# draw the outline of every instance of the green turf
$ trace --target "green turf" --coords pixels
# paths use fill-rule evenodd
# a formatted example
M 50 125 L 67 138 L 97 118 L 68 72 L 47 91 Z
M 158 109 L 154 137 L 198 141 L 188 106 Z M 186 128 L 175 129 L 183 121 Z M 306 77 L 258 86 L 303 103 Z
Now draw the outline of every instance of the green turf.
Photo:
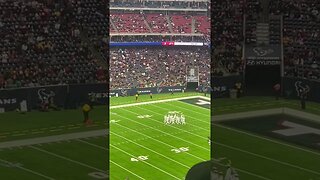
M 110 157 L 111 161 L 110 166 L 110 179 L 124 179 L 129 176 L 130 179 L 159 179 L 163 180 L 170 179 L 183 179 L 191 167 L 196 164 L 210 159 L 210 148 L 207 137 L 210 135 L 210 110 L 192 105 L 179 101 L 134 106 L 122 108 L 112 109 L 110 119 L 120 121 L 110 125 Z M 187 123 L 186 125 L 164 125 L 163 121 L 164 115 L 169 111 L 180 111 L 185 114 Z M 172 152 L 173 148 L 189 147 L 189 151 L 178 153 Z M 147 156 L 148 159 L 143 161 L 131 161 L 131 158 L 135 158 L 139 156 Z M 151 118 L 138 118 L 139 115 L 151 115 Z M 189 112 L 191 109 L 198 112 L 197 114 Z M 205 118 L 201 118 L 198 114 L 208 116 Z
M 82 111 L 80 109 L 72 110 L 67 110 L 44 112 L 34 111 L 23 114 L 16 112 L 8 112 L 0 115 L 1 119 L 0 120 L 1 125 L 0 128 L 0 141 L 7 141 L 12 140 L 29 138 L 34 137 L 68 133 L 75 132 L 92 130 L 97 129 L 103 129 L 107 127 L 107 114 L 105 106 L 97 106 L 90 112 L 89 117 L 94 121 L 94 125 L 87 127 L 82 123 L 83 119 Z
M 108 152 L 107 147 L 108 139 L 104 137 L 97 137 L 88 139 L 64 141 L 59 141 L 51 143 L 36 144 L 31 147 L 26 146 L 0 149 L 0 179 L 16 180 L 25 179 L 29 180 L 40 179 L 95 179 L 91 173 L 97 173 L 106 179 L 108 166 Z M 44 112 L 34 111 L 23 114 L 16 112 L 7 112 L 0 115 L 0 143 L 16 140 L 24 140 L 33 141 L 29 138 L 47 137 L 54 135 L 63 135 L 76 132 L 85 132 L 108 128 L 107 124 L 108 114 L 106 106 L 95 106 L 88 116 L 95 122 L 92 125 L 88 126 L 83 123 L 83 115 L 81 109 Z M 20 166 L 9 165 L 11 163 L 15 164 L 19 163 Z M 46 151 L 39 151 L 36 147 Z
M 149 95 L 140 95 L 138 99 L 138 101 L 136 101 L 134 96 L 116 97 L 111 97 L 110 100 L 110 105 L 113 106 L 117 105 L 134 103 L 139 102 L 155 101 L 157 100 L 170 99 L 175 98 L 192 96 L 197 95 L 203 95 L 203 93 L 190 92 L 186 92 L 184 93 L 178 93 L 170 94 L 172 93 L 166 94 L 168 93 L 158 94 L 153 94 L 153 98 L 151 99 Z M 207 96 L 209 96 L 208 94 Z
M 260 179 L 282 179 L 299 180 L 303 179 L 310 180 L 316 180 L 320 179 L 320 172 L 319 168 L 320 162 L 320 151 L 303 147 L 278 139 L 265 136 L 263 134 L 250 131 L 242 130 L 233 126 L 228 126 L 231 122 L 229 123 L 214 123 L 212 128 L 213 144 L 213 155 L 215 159 L 224 158 L 231 160 L 233 167 L 237 168 L 241 179 L 251 180 Z M 213 102 L 214 110 L 214 114 L 218 115 L 239 112 L 243 112 L 255 110 L 266 109 L 281 107 L 287 107 L 300 110 L 299 101 L 293 100 L 275 100 L 271 97 L 246 97 L 239 99 L 218 99 Z M 306 111 L 311 113 L 320 114 L 320 104 L 308 102 Z M 265 123 L 262 123 L 262 118 L 255 118 L 257 129 L 265 128 Z
M 210 110 L 192 105 L 181 101 L 168 102 L 112 109 L 110 115 L 110 120 L 120 120 L 120 122 L 111 124 L 110 161 L 111 179 L 122 180 L 129 176 L 131 180 L 140 177 L 147 179 L 182 179 L 192 165 L 209 159 L 209 147 L 207 139 L 210 133 L 209 121 L 210 115 Z M 249 180 L 264 179 L 294 179 L 319 180 L 320 174 L 319 166 L 320 158 L 320 152 L 316 150 L 298 146 L 285 141 L 265 136 L 261 134 L 247 131 L 221 124 L 213 124 L 212 132 L 213 142 L 213 155 L 215 159 L 225 158 L 224 160 L 213 163 L 218 167 L 230 159 L 233 167 L 237 169 L 241 179 Z M 107 139 L 103 137 L 39 144 L 35 145 L 8 149 L 0 149 L 0 179 L 46 179 L 40 175 L 56 179 L 96 179 L 88 174 L 100 171 L 105 172 L 109 165 L 106 161 L 108 153 L 107 146 Z M 89 115 L 95 121 L 95 126 L 87 127 L 82 124 L 82 115 L 81 110 L 70 110 L 54 111 L 45 113 L 33 111 L 23 115 L 16 112 L 0 114 L 0 142 L 35 137 L 42 137 L 52 135 L 103 129 L 107 127 L 107 114 L 105 106 L 97 106 Z M 239 99 L 217 99 L 212 102 L 214 115 L 219 115 L 240 112 L 281 107 L 288 107 L 300 110 L 299 101 L 282 99 L 277 101 L 272 97 L 244 97 Z M 183 111 L 187 117 L 187 126 L 163 126 L 163 115 L 170 110 Z M 139 96 L 139 102 L 153 101 L 201 94 L 195 93 L 177 93 L 173 95 L 169 94 L 154 95 L 153 100 L 147 95 Z M 131 103 L 136 103 L 134 97 L 111 98 L 112 106 Z M 320 115 L 320 104 L 307 102 L 307 112 Z M 175 153 L 170 149 L 189 146 L 189 151 L 181 153 Z M 131 157 L 148 156 L 146 161 L 131 161 Z M 137 118 L 137 114 L 150 114 L 151 118 L 143 119 Z M 20 163 L 20 167 L 9 165 L 5 162 Z
M 51 178 L 56 179 L 95 179 L 88 175 L 90 173 L 98 172 L 106 174 L 107 170 L 106 161 L 108 155 L 105 144 L 106 140 L 104 137 L 93 138 L 81 140 L 82 141 L 75 140 L 68 142 L 60 142 L 38 145 L 34 145 L 30 147 L 25 147 L 9 149 L 0 149 L 0 179 L 33 179 L 47 179 Z M 7 167 L 4 165 L 4 161 L 15 163 L 20 163 L 23 169 L 16 167 Z M 86 142 L 91 144 L 84 143 Z M 40 176 L 42 175 L 47 177 Z

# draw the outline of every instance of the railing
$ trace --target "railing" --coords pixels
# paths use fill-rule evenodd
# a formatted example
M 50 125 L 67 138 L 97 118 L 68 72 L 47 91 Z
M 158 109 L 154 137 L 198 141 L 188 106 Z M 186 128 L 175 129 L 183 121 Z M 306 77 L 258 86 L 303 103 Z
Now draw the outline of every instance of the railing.
M 108 95 L 107 90 L 108 87 L 106 83 L 102 83 L 100 84 L 83 84 L 61 85 L 42 86 L 36 87 L 28 87 L 22 88 L 4 89 L 0 90 L 0 107 L 8 111 L 14 110 L 20 107 L 20 103 L 25 100 L 27 103 L 29 110 L 33 109 L 37 109 L 42 102 L 47 99 L 52 98 L 55 105 L 65 108 L 75 108 L 88 101 L 89 97 L 96 99 L 96 102 L 100 104 L 107 104 Z

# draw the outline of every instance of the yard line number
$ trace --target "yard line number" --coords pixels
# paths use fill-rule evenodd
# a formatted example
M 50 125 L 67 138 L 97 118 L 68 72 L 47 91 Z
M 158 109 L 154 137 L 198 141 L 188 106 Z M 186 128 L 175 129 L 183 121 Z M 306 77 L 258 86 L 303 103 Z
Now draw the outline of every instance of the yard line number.
M 137 157 L 132 157 L 131 160 L 133 162 L 143 161 L 148 160 L 148 156 L 139 156 Z
M 181 148 L 177 148 L 171 149 L 172 152 L 179 153 L 189 151 L 189 147 L 179 147 Z

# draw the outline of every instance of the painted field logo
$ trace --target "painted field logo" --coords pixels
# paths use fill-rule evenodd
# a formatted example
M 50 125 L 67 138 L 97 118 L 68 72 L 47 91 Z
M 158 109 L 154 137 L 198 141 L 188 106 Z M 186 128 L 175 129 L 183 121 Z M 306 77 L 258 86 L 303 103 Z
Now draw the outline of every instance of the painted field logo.
M 196 103 L 198 105 L 209 105 L 212 104 L 208 101 L 202 100 L 203 99 L 198 99 Z
M 284 136 L 293 136 L 309 134 L 315 134 L 320 135 L 320 130 L 318 129 L 307 126 L 306 126 L 292 122 L 288 121 L 284 121 L 280 124 L 282 125 L 288 128 L 286 129 L 284 129 L 272 131 L 272 132 L 283 135 Z

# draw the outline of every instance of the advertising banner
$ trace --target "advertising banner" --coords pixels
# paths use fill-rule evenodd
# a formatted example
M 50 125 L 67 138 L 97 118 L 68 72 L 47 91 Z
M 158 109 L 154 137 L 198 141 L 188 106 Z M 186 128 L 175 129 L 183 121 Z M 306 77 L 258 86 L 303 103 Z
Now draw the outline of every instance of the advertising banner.
M 245 50 L 246 64 L 250 66 L 253 65 L 280 65 L 281 63 L 281 46 L 279 45 L 258 46 L 253 46 L 247 45 Z
M 300 95 L 300 92 L 305 91 L 307 91 L 307 100 L 313 101 L 320 102 L 320 82 L 307 80 L 303 79 L 293 78 L 283 78 L 283 87 L 284 85 L 283 91 L 283 95 L 288 98 L 299 99 Z

